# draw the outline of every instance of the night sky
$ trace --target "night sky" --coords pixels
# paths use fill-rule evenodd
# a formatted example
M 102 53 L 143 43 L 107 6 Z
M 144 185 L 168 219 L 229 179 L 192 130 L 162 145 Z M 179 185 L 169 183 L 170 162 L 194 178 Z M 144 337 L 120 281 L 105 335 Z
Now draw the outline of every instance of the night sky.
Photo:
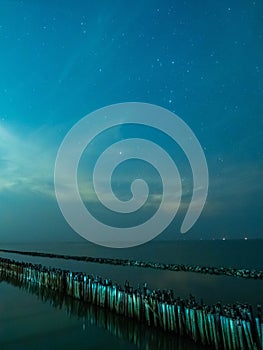
M 159 140 L 172 153 L 182 177 L 184 194 L 184 204 L 170 226 L 160 235 L 159 239 L 263 238 L 263 63 L 263 2 L 259 0 L 183 1 L 29 1 L 1 0 L 0 5 L 0 236 L 0 241 L 9 242 L 24 241 L 67 240 L 81 239 L 64 220 L 56 201 L 53 180 L 55 160 L 59 146 L 69 129 L 80 119 L 89 113 L 107 105 L 131 101 L 145 102 L 161 106 L 174 112 L 190 126 L 203 148 L 209 169 L 209 190 L 206 205 L 198 221 L 187 234 L 181 235 L 179 230 L 187 205 L 191 198 L 191 172 L 182 152 L 153 132 L 147 133 Z M 83 199 L 92 212 L 107 223 L 109 217 L 120 227 L 141 221 L 154 211 L 152 203 L 141 213 L 135 216 L 117 218 L 116 214 L 109 215 L 93 198 L 90 187 L 90 168 L 99 152 L 118 134 L 123 139 L 131 134 L 142 136 L 144 130 L 132 127 L 128 130 L 111 130 L 84 153 L 79 172 Z M 136 169 L 143 169 L 141 174 L 148 175 L 154 194 L 158 195 L 160 190 L 158 173 L 138 161 L 116 172 L 113 187 L 124 201 L 129 193 L 126 182 L 131 180 L 126 175 L 137 176 Z

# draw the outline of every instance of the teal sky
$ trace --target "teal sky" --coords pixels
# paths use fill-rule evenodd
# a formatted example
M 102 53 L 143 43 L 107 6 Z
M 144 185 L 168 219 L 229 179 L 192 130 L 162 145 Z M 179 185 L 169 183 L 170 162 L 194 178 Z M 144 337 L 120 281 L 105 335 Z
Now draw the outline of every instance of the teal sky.
M 94 164 L 98 152 L 118 136 L 124 138 L 132 134 L 143 136 L 144 130 L 150 138 L 157 137 L 162 146 L 166 148 L 176 162 L 183 180 L 183 204 L 176 218 L 159 239 L 240 238 L 263 238 L 263 106 L 262 102 L 263 92 L 263 2 L 258 0 L 186 1 L 29 1 L 2 0 L 0 5 L 0 241 L 69 240 L 80 239 L 65 221 L 58 207 L 54 193 L 53 176 L 56 154 L 60 144 L 67 132 L 78 120 L 94 110 L 115 103 L 131 101 L 146 102 L 162 106 L 174 112 L 188 124 L 197 136 L 204 150 L 209 168 L 210 182 L 206 206 L 199 220 L 186 235 L 182 236 L 179 229 L 191 196 L 191 172 L 188 164 L 180 149 L 162 136 L 142 129 L 111 130 L 85 153 L 79 170 L 83 199 L 92 212 L 104 221 L 111 220 L 119 226 L 127 226 L 132 222 L 141 222 L 155 210 L 155 196 L 161 191 L 160 180 L 154 169 L 138 162 L 118 170 L 112 186 L 124 201 L 129 195 L 128 184 L 132 178 L 142 175 L 147 177 L 152 190 L 152 195 L 146 208 L 136 216 L 120 217 L 104 210 L 91 193 L 90 180 L 90 165 Z

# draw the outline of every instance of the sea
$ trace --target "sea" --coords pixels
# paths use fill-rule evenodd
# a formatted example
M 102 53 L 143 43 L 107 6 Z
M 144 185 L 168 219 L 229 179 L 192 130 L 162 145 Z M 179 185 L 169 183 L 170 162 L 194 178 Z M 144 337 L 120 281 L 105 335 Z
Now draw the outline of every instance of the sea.
M 85 313 L 78 311 L 83 306 L 74 304 L 69 307 L 68 302 L 57 301 L 57 297 L 47 295 L 44 297 L 33 291 L 26 290 L 5 281 L 0 282 L 0 349 L 70 349 L 74 348 L 85 349 L 204 349 L 201 345 L 195 344 L 190 340 L 174 336 L 142 325 L 134 324 L 118 316 L 98 314 L 102 311 L 88 305 Z M 201 241 L 179 241 L 167 242 L 155 241 L 137 247 L 126 249 L 111 249 L 91 244 L 87 241 L 73 242 L 55 242 L 9 243 L 1 244 L 0 249 L 4 249 L 84 256 L 120 258 L 168 263 L 205 266 L 215 266 L 263 270 L 263 240 L 225 240 Z M 210 305 L 219 302 L 226 304 L 232 304 L 238 302 L 251 304 L 254 309 L 263 302 L 263 281 L 226 276 L 211 275 L 188 272 L 176 272 L 124 266 L 117 266 L 68 260 L 33 257 L 9 253 L 0 252 L 0 256 L 20 261 L 30 262 L 75 271 L 80 271 L 110 279 L 122 285 L 128 280 L 133 287 L 146 283 L 150 289 L 173 289 L 175 294 L 185 299 L 191 294 L 200 302 Z

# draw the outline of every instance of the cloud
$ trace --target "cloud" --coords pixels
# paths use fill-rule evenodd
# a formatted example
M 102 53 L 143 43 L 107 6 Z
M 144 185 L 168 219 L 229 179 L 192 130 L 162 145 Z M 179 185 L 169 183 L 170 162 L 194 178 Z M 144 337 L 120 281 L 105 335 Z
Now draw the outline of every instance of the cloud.
M 230 162 L 222 167 L 219 175 L 215 171 L 211 171 L 210 178 L 209 191 L 207 203 L 205 209 L 206 215 L 211 216 L 224 213 L 228 215 L 231 212 L 240 211 L 241 208 L 245 209 L 249 209 L 255 208 L 258 203 L 260 197 L 263 198 L 263 188 L 262 184 L 263 172 L 263 166 L 257 162 L 250 160 L 252 161 L 240 162 Z
M 29 191 L 41 193 L 48 196 L 52 195 L 53 179 L 53 172 L 55 152 L 55 148 L 50 137 L 50 133 L 41 129 L 34 133 L 22 135 L 21 131 L 19 132 L 0 124 L 0 192 L 8 190 L 14 193 L 19 193 Z
M 0 192 L 7 191 L 13 195 L 30 192 L 49 197 L 55 200 L 55 195 L 53 181 L 53 176 L 56 154 L 59 146 L 58 134 L 58 127 L 51 128 L 44 125 L 43 127 L 31 133 L 26 133 L 16 129 L 8 127 L 3 123 L 0 126 Z M 220 176 L 216 175 L 217 168 L 211 164 L 209 191 L 206 205 L 204 211 L 206 217 L 212 217 L 227 212 L 230 208 L 245 207 L 251 202 L 253 197 L 258 198 L 258 195 L 263 192 L 262 182 L 263 174 L 263 166 L 252 161 L 244 163 L 230 162 L 224 164 L 221 169 Z M 79 187 L 83 200 L 92 204 L 97 204 L 97 197 L 93 190 L 92 183 L 85 178 L 85 169 L 82 169 L 84 173 L 79 176 Z M 183 177 L 183 192 L 180 206 L 180 210 L 186 211 L 191 200 L 193 190 L 191 181 Z M 63 176 L 63 182 L 57 190 L 65 195 L 65 200 L 73 200 L 70 196 L 71 191 L 69 191 L 70 181 L 66 172 Z M 150 209 L 159 205 L 162 199 L 162 191 L 154 191 L 146 205 Z M 127 178 L 125 178 L 126 172 L 121 172 L 117 180 L 120 184 L 120 193 L 127 190 Z M 172 209 L 175 205 L 173 196 L 168 199 L 167 208 Z M 110 193 L 103 193 L 103 197 L 109 205 L 112 200 Z M 197 209 L 200 205 L 198 197 L 194 205 Z M 169 181 L 174 181 L 173 176 L 167 176 Z M 102 178 L 97 180 L 105 180 L 104 173 Z M 63 135 L 59 134 L 59 138 L 62 139 Z M 93 156 L 90 152 L 89 156 Z

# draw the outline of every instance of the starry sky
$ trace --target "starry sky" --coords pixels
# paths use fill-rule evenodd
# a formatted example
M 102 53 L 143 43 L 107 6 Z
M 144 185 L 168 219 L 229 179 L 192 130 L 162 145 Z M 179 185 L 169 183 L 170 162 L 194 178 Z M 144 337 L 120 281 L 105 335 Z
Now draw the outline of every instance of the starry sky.
M 203 148 L 209 169 L 209 192 L 204 210 L 198 221 L 183 238 L 187 239 L 240 238 L 263 238 L 262 204 L 263 200 L 263 27 L 263 4 L 261 0 L 145 1 L 27 1 L 1 0 L 0 5 L 0 230 L 0 241 L 11 241 L 74 240 L 80 238 L 68 225 L 61 214 L 55 198 L 53 176 L 56 156 L 59 146 L 67 132 L 79 119 L 99 108 L 116 103 L 131 101 L 145 102 L 159 105 L 174 112 L 187 123 L 194 132 Z M 90 178 L 89 169 L 101 147 L 107 145 L 118 133 L 122 139 L 131 134 L 142 135 L 143 129 L 129 130 L 112 130 L 85 152 L 79 176 L 83 183 L 82 198 L 93 213 L 106 222 L 110 218 L 126 228 L 131 222 L 139 223 L 154 211 L 154 206 L 150 205 L 139 215 L 119 218 L 114 214 L 106 211 L 94 200 L 89 189 Z M 182 175 L 184 194 L 184 205 L 169 227 L 160 235 L 159 239 L 182 239 L 179 229 L 190 197 L 192 177 L 183 155 L 168 140 L 164 147 L 175 152 L 173 156 Z M 125 201 L 127 190 L 127 181 L 138 175 L 135 170 L 142 168 L 153 184 L 153 195 L 160 191 L 158 174 L 153 169 L 142 164 L 138 161 L 117 172 L 113 187 Z

